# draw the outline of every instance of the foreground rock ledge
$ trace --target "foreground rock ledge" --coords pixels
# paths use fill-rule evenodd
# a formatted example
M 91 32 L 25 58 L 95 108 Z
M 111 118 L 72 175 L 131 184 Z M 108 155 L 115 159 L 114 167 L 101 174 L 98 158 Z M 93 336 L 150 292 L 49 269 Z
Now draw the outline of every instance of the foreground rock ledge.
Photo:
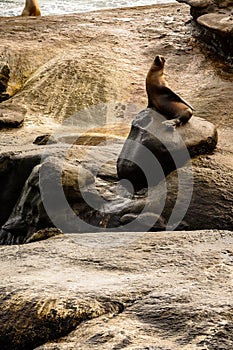
M 232 295 L 233 291 L 232 281 L 233 265 L 233 232 L 225 231 L 198 231 L 190 232 L 140 233 L 71 234 L 21 246 L 0 247 L 1 284 L 0 295 L 1 310 L 0 325 L 0 349 L 33 349 L 39 346 L 37 350 L 58 349 L 119 349 L 123 348 L 132 350 L 145 349 L 177 350 L 198 348 L 211 350 L 228 349 L 233 347 L 232 317 L 233 301 Z

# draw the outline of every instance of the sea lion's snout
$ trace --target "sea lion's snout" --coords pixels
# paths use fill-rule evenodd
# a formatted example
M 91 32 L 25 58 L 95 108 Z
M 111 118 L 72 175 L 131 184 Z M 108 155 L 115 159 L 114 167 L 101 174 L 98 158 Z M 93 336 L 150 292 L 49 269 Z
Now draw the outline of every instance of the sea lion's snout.
M 165 58 L 164 57 L 160 55 L 156 55 L 155 59 L 154 60 L 155 65 L 159 67 L 162 67 L 163 66 L 165 62 Z

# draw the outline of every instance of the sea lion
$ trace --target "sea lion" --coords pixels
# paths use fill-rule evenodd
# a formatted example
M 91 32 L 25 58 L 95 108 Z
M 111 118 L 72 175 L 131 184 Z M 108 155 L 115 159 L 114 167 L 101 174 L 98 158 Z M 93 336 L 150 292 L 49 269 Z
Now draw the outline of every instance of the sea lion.
M 183 124 L 187 123 L 191 117 L 193 113 L 194 108 L 183 99 L 170 89 L 166 80 L 164 76 L 164 71 L 165 59 L 162 55 L 157 55 L 154 60 L 147 75 L 146 80 L 146 89 L 148 97 L 148 108 L 152 108 L 164 116 L 167 120 L 163 122 L 168 128 L 174 128 Z
M 21 15 L 22 16 L 41 16 L 40 8 L 39 7 L 38 0 L 26 0 L 24 9 Z

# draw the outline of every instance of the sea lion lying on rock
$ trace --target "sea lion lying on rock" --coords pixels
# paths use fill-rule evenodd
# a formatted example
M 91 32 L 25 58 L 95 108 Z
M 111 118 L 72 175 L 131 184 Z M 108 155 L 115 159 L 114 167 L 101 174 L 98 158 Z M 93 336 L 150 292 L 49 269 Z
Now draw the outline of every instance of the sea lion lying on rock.
M 39 7 L 38 0 L 26 0 L 24 9 L 22 13 L 22 16 L 41 16 L 40 8 Z
M 152 108 L 164 116 L 167 120 L 163 122 L 166 126 L 173 129 L 177 126 L 179 126 L 188 122 L 192 115 L 194 108 L 183 99 L 170 89 L 166 80 L 164 76 L 164 71 L 165 59 L 163 56 L 157 55 L 154 60 L 153 64 L 151 66 L 146 78 L 146 87 L 148 98 L 148 108 Z

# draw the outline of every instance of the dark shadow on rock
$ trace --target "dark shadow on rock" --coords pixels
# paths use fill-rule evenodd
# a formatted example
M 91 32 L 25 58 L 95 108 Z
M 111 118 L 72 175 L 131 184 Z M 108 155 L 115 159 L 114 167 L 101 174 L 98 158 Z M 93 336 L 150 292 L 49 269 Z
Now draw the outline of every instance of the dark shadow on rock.
M 27 152 L 16 152 L 18 153 L 10 152 L 0 155 L 0 200 L 1 206 L 0 225 L 3 225 L 7 219 L 10 215 L 26 181 L 28 178 L 33 168 L 40 162 L 40 158 L 41 154 L 38 152 L 29 151 Z
M 0 103 L 8 99 L 9 99 L 9 94 L 6 93 L 7 87 L 8 87 L 8 83 L 10 78 L 10 71 L 9 66 L 5 64 L 5 65 L 2 66 L 0 70 Z
M 68 334 L 83 322 L 104 314 L 108 315 L 120 313 L 124 307 L 122 303 L 112 300 L 106 298 L 102 300 L 95 297 L 78 298 L 76 294 L 71 293 L 63 295 L 53 293 L 53 297 L 50 297 L 41 290 L 37 289 L 36 291 L 30 293 L 26 290 L 16 290 L 8 295 L 1 289 L 0 294 L 1 311 L 0 324 L 1 328 L 0 337 L 1 350 L 24 350 L 33 349 L 47 342 Z M 23 331 L 26 327 L 27 331 Z

